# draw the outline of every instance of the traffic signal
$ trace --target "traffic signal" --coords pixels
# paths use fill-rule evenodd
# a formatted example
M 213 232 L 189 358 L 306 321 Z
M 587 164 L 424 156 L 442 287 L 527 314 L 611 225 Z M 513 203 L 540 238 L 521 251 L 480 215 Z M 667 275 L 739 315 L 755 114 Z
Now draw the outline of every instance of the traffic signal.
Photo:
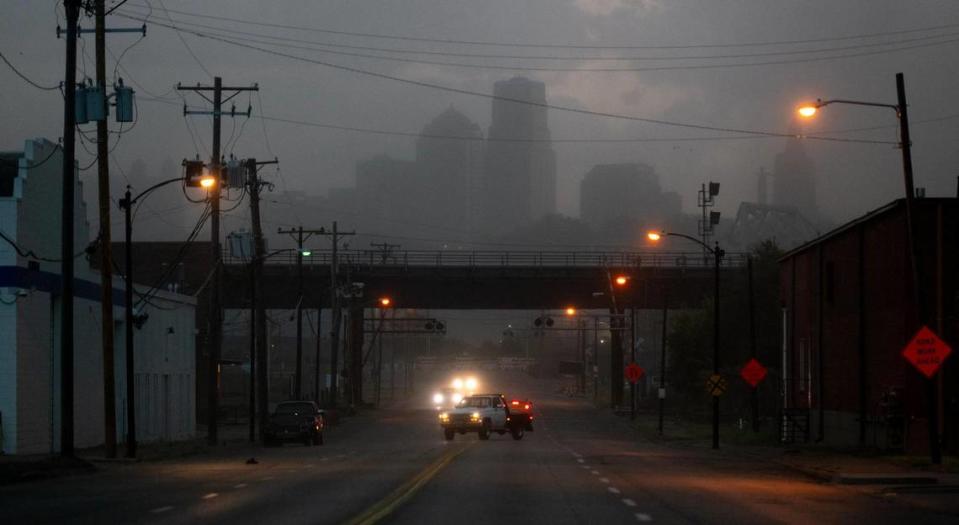
M 550 317 L 539 317 L 534 320 L 534 327 L 540 328 L 544 326 L 548 327 L 552 327 L 554 324 L 554 320 Z

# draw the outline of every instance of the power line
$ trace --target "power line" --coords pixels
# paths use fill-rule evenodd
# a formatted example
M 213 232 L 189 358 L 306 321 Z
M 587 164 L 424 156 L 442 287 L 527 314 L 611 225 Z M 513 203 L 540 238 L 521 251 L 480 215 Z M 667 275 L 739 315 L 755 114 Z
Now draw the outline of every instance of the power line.
M 958 28 L 959 24 L 951 24 L 893 31 L 831 37 L 772 41 L 670 45 L 590 45 L 559 43 L 533 43 L 484 41 L 436 38 L 348 31 L 263 22 L 171 9 L 168 12 L 192 17 L 232 22 L 249 25 L 300 31 L 358 37 L 392 40 L 448 44 L 500 47 L 537 48 L 626 50 L 627 49 L 658 49 L 662 50 L 681 49 L 753 47 L 791 45 L 856 40 Z
M 366 58 L 375 58 L 387 60 L 404 60 L 393 57 L 389 57 L 337 52 L 329 48 L 350 49 L 401 54 L 460 57 L 465 58 L 482 58 L 572 61 L 666 61 L 769 57 L 834 52 L 877 47 L 884 47 L 949 37 L 959 36 L 959 32 L 917 37 L 884 42 L 861 43 L 829 48 L 770 51 L 765 52 L 711 55 L 661 56 L 605 56 L 601 55 L 585 56 L 512 55 L 488 53 L 472 53 L 376 47 L 308 40 L 233 29 L 226 27 L 176 20 L 180 27 L 186 26 L 200 29 L 220 31 L 216 36 L 233 37 L 240 35 L 263 38 L 280 42 L 291 42 L 321 47 L 307 47 L 260 40 L 245 39 L 255 43 L 324 52 Z M 469 64 L 455 64 L 440 62 L 422 62 L 430 64 L 466 66 Z M 481 66 L 485 67 L 506 68 L 511 66 Z M 576 72 L 581 69 L 569 69 Z
M 188 44 L 170 16 L 169 11 L 164 4 L 162 0 L 158 0 L 159 3 L 171 25 L 166 27 L 171 27 L 176 31 L 179 38 L 183 45 L 194 60 L 207 75 L 211 78 L 215 76 L 210 72 Z M 159 23 L 155 21 L 150 23 L 159 24 Z M 122 17 L 126 15 L 118 15 Z
M 782 138 L 778 136 L 758 135 L 739 135 L 688 137 L 646 137 L 624 138 L 562 138 L 538 139 L 504 138 L 431 134 L 340 125 L 286 118 L 265 116 L 254 112 L 251 118 L 295 125 L 340 131 L 402 137 L 475 142 L 542 143 L 570 143 L 574 144 L 613 143 L 652 143 L 699 142 Z M 893 145 L 893 142 L 877 141 L 861 141 L 857 139 L 844 139 L 837 137 L 828 137 L 824 135 L 841 134 L 892 128 L 896 125 L 881 125 L 875 126 L 822 131 L 808 134 L 790 135 L 791 138 L 839 141 L 872 144 L 876 143 Z M 930 119 L 915 120 L 910 123 L 915 125 L 959 118 L 959 114 L 952 114 Z M 170 105 L 178 105 L 177 103 L 163 98 L 151 98 L 142 97 L 144 101 Z
M 288 44 L 265 42 L 248 38 L 237 40 L 231 35 L 206 31 L 183 29 L 154 21 L 153 24 L 180 32 L 187 32 L 201 38 L 207 38 L 283 56 L 309 61 L 310 59 L 250 45 L 242 42 L 250 42 L 279 47 L 302 49 L 336 55 L 397 62 L 472 69 L 517 71 L 562 72 L 589 72 L 600 73 L 623 72 L 651 72 L 726 69 L 818 62 L 863 57 L 949 44 L 959 42 L 959 38 L 954 38 L 897 47 L 890 49 L 853 53 L 838 54 L 833 56 L 731 63 L 635 67 L 572 68 L 562 67 L 520 66 L 479 64 L 393 57 L 329 50 L 321 50 Z M 937 36 L 920 39 L 942 38 Z M 959 33 L 942 36 L 956 36 Z M 338 67 L 328 64 L 323 64 L 332 67 Z M 343 68 L 349 66 L 337 66 Z
M 52 86 L 44 86 L 32 80 L 20 71 L 6 58 L 2 52 L 0 52 L 0 59 L 18 76 L 23 80 L 32 86 L 38 89 L 47 91 L 60 90 L 60 85 Z
M 603 112 L 507 97 L 405 78 L 351 66 L 347 66 L 290 54 L 268 49 L 221 37 L 196 33 L 197 37 L 218 41 L 268 54 L 348 72 L 401 83 L 453 93 L 509 102 L 577 114 L 689 129 L 785 138 L 796 138 L 797 134 L 688 123 Z M 894 145 L 898 142 L 886 141 L 874 141 L 854 139 L 843 139 L 810 136 L 805 138 L 816 140 Z

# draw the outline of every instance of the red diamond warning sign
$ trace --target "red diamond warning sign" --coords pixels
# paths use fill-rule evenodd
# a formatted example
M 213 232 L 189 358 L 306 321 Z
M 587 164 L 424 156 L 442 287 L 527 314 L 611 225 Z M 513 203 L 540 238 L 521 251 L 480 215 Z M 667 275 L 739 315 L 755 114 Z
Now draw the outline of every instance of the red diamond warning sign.
M 645 371 L 638 364 L 634 363 L 630 363 L 625 369 L 625 376 L 630 383 L 635 383 L 644 375 Z
M 928 378 L 932 378 L 937 372 L 941 365 L 951 353 L 951 348 L 944 342 L 931 330 L 924 325 L 902 351 L 903 356 Z
M 740 374 L 744 381 L 754 388 L 767 376 L 767 370 L 757 359 L 752 358 L 744 365 L 740 372 Z

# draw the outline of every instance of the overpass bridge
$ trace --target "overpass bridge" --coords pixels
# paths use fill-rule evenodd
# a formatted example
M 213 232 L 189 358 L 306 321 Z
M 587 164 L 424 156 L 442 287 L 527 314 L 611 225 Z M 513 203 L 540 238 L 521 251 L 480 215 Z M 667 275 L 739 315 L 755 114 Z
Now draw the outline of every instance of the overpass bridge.
M 615 290 L 618 308 L 662 308 L 664 291 L 668 290 L 671 306 L 678 307 L 696 306 L 712 291 L 713 259 L 699 252 L 621 251 L 405 251 L 347 250 L 338 253 L 340 283 L 363 283 L 364 297 L 374 299 L 384 296 L 392 297 L 395 307 L 427 309 L 557 309 L 567 307 L 605 309 L 611 307 L 609 276 L 625 275 L 630 278 L 629 286 Z M 266 258 L 263 279 L 264 301 L 268 309 L 294 309 L 300 297 L 296 252 L 284 249 Z M 329 308 L 332 252 L 314 251 L 302 260 L 304 305 L 311 308 Z M 241 308 L 249 304 L 249 259 L 225 256 L 224 289 L 225 308 Z M 732 253 L 724 257 L 721 268 L 723 274 L 738 273 L 745 266 L 746 254 Z
M 670 308 L 694 307 L 712 293 L 713 259 L 698 252 L 497 251 L 396 251 L 356 250 L 339 252 L 338 282 L 341 295 L 340 307 L 348 313 L 344 370 L 347 393 L 354 404 L 363 401 L 364 311 L 382 297 L 390 297 L 394 307 L 425 309 L 512 309 L 555 310 L 573 306 L 580 310 L 597 309 L 610 311 L 610 377 L 623 377 L 623 334 L 626 324 L 623 314 L 627 309 L 662 308 L 667 295 Z M 266 309 L 294 309 L 301 299 L 297 252 L 285 250 L 272 253 L 265 261 L 262 288 Z M 302 260 L 302 308 L 329 309 L 332 253 L 328 251 L 314 251 Z M 250 307 L 250 260 L 224 257 L 224 308 L 246 308 Z M 745 254 L 729 254 L 722 260 L 721 275 L 741 274 L 746 260 Z M 612 405 L 622 404 L 622 382 L 610 380 Z M 351 283 L 363 283 L 361 296 L 344 292 Z M 625 287 L 612 286 L 611 279 L 624 274 L 629 280 Z

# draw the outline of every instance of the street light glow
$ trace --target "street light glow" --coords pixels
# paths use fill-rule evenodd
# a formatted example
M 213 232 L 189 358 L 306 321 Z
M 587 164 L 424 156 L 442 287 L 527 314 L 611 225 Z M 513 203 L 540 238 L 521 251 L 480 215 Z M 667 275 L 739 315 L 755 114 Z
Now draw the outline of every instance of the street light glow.
M 817 112 L 817 107 L 814 105 L 807 105 L 799 108 L 798 113 L 803 117 L 808 118 L 814 116 Z
M 625 286 L 628 282 L 628 277 L 623 275 L 622 275 L 615 277 L 615 283 L 619 286 Z
M 312 252 L 309 250 L 303 250 L 302 249 L 301 254 L 303 257 L 307 257 L 311 256 Z
M 571 306 L 566 308 L 565 312 L 567 316 L 572 316 L 576 315 L 576 308 L 575 308 Z
M 389 297 L 383 297 L 379 299 L 379 302 L 382 307 L 388 307 L 390 306 L 392 301 Z
M 216 182 L 215 177 L 210 175 L 206 175 L 200 178 L 200 186 L 204 188 L 209 189 L 215 186 Z
M 651 241 L 656 242 L 660 240 L 661 238 L 661 234 L 656 232 L 647 232 L 647 238 Z

